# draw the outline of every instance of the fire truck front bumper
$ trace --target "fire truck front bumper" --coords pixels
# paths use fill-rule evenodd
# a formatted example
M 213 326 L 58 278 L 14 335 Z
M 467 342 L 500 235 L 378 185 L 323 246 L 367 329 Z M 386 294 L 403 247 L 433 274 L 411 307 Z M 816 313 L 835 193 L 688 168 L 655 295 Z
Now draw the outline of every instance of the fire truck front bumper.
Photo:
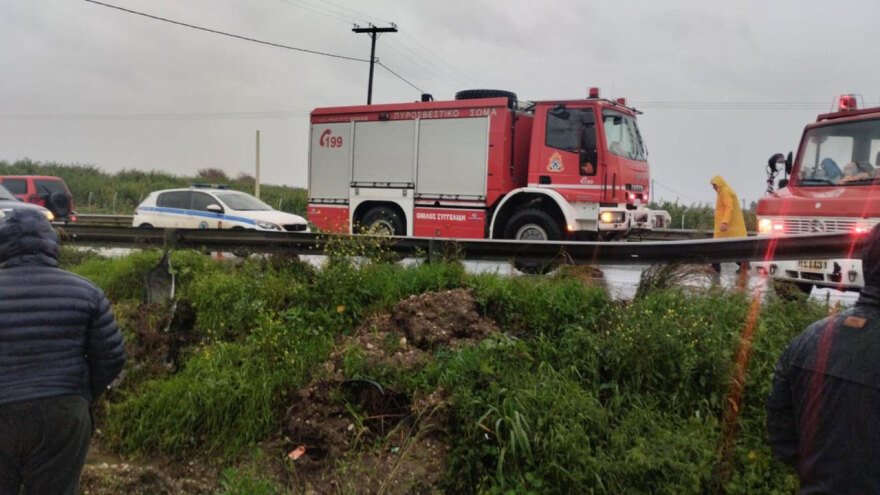
M 864 285 L 864 281 L 860 259 L 829 259 L 827 260 L 770 261 L 750 263 L 756 275 L 803 284 L 810 284 L 820 287 L 826 287 L 841 290 L 860 290 Z

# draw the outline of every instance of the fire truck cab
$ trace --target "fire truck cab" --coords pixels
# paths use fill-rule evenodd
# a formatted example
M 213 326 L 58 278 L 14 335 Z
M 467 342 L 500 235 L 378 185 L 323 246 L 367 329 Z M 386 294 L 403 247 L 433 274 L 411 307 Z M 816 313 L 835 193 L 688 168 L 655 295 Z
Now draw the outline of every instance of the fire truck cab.
M 609 239 L 651 229 L 657 217 L 647 208 L 649 176 L 647 153 L 636 123 L 637 110 L 626 106 L 625 101 L 601 99 L 596 87 L 586 99 L 533 102 L 520 102 L 512 92 L 492 90 L 470 90 L 458 92 L 454 101 L 436 101 L 424 94 L 421 102 L 315 109 L 311 114 L 308 219 L 323 231 L 349 233 L 365 230 L 399 236 L 518 239 L 522 240 Z
M 854 95 L 843 95 L 838 99 L 836 111 L 820 115 L 815 122 L 806 126 L 795 159 L 790 154 L 785 162 L 785 179 L 780 181 L 780 189 L 759 200 L 757 210 L 759 235 L 790 234 L 824 232 L 847 232 L 856 235 L 866 234 L 880 221 L 880 107 L 859 109 Z M 834 288 L 840 290 L 859 290 L 865 285 L 858 252 L 845 259 L 784 261 L 769 260 L 754 265 L 758 274 L 792 282 L 808 294 L 814 286 Z M 772 179 L 776 171 L 772 157 L 768 170 Z

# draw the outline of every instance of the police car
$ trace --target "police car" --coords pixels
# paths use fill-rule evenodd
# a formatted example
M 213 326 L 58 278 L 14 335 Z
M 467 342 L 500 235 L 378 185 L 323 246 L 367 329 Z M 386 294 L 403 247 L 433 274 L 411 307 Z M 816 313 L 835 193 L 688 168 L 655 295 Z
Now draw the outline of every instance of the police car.
M 225 186 L 217 186 L 196 184 L 187 189 L 170 189 L 151 192 L 135 211 L 132 226 L 144 228 L 192 228 L 215 229 L 252 229 L 265 231 L 310 232 L 307 221 L 300 216 L 276 210 L 253 196 L 242 192 L 230 190 Z

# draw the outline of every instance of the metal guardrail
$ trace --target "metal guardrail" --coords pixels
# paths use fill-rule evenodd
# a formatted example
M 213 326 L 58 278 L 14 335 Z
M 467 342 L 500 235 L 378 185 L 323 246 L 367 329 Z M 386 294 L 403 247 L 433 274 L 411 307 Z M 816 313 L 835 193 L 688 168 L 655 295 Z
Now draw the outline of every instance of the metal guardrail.
M 133 216 L 131 215 L 93 214 L 78 214 L 76 217 L 76 225 L 107 225 L 132 226 Z
M 842 233 L 823 233 L 786 236 L 672 241 L 619 242 L 523 242 L 508 240 L 471 240 L 406 237 L 374 238 L 387 249 L 405 257 L 418 257 L 451 254 L 461 259 L 480 261 L 511 261 L 534 263 L 559 261 L 580 264 L 645 264 L 679 262 L 712 263 L 718 262 L 842 258 L 857 256 L 865 238 Z M 214 251 L 247 251 L 256 253 L 322 254 L 328 243 L 341 242 L 351 236 L 319 234 L 274 233 L 249 230 L 165 229 L 142 229 L 72 225 L 58 228 L 63 243 L 84 246 L 140 248 L 157 247 L 204 249 Z

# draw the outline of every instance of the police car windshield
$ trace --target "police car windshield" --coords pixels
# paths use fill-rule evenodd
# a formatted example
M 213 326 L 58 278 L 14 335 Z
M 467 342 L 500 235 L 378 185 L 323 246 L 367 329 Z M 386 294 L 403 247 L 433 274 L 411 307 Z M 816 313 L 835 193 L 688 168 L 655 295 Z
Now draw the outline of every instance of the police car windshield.
M 231 209 L 241 211 L 259 211 L 272 210 L 272 208 L 258 199 L 252 196 L 246 194 L 233 192 L 226 192 L 222 193 L 216 193 L 216 197 L 220 199 L 225 205 Z
M 0 186 L 0 200 L 16 200 L 16 198 L 5 188 L 1 185 Z

